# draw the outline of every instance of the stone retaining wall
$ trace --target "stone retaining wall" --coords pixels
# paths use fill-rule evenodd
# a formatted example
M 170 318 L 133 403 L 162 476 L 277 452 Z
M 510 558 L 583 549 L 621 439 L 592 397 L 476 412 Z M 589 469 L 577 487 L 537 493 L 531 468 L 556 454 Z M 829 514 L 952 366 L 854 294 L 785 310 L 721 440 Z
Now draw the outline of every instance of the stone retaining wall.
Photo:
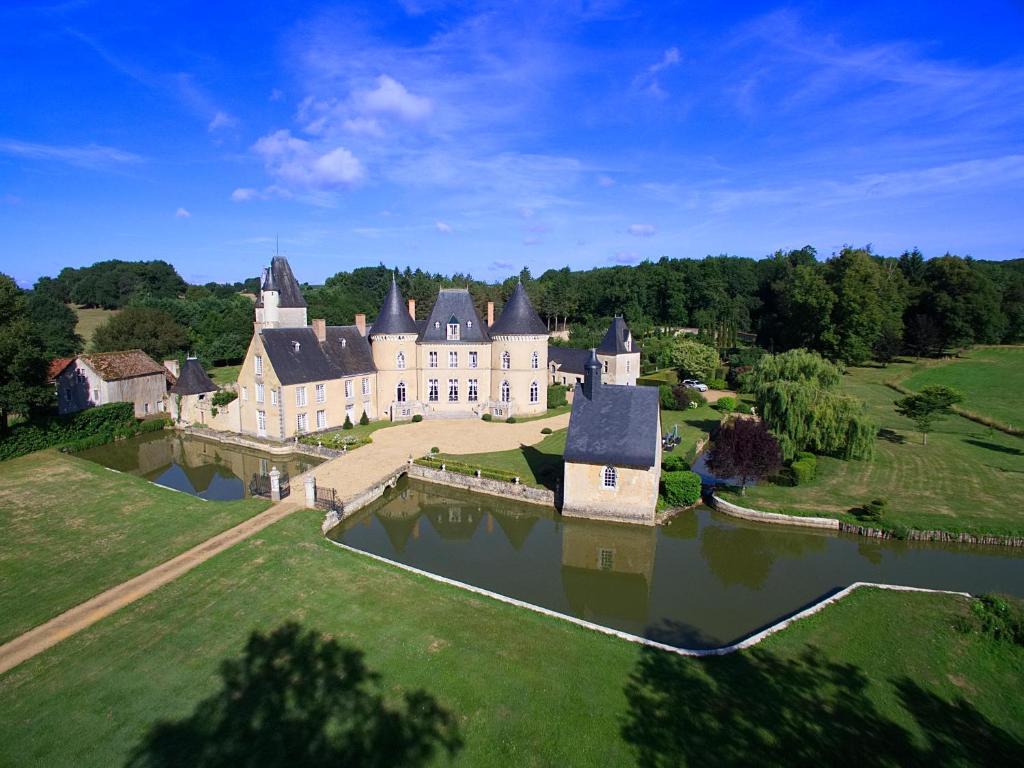
M 217 442 L 248 448 L 272 455 L 289 455 L 300 454 L 329 459 L 343 455 L 342 451 L 322 447 L 312 446 L 296 442 L 278 443 L 264 441 L 238 434 L 194 426 L 178 427 L 183 432 Z
M 431 468 L 416 464 L 409 464 L 408 473 L 410 477 L 417 479 L 485 494 L 551 507 L 555 507 L 555 494 L 551 490 L 534 488 L 526 485 L 469 476 L 458 473 Z
M 710 498 L 715 509 L 729 515 L 755 521 L 793 526 L 809 527 L 839 531 L 840 527 L 839 521 L 831 518 L 811 517 L 806 517 L 759 511 L 746 508 L 724 500 L 712 493 Z
M 1015 537 L 985 534 L 956 533 L 933 530 L 908 529 L 898 537 L 891 531 L 852 524 L 840 521 L 838 530 L 862 536 L 883 539 L 891 539 L 902 538 L 909 541 L 927 541 L 983 545 L 1024 547 L 1024 537 Z

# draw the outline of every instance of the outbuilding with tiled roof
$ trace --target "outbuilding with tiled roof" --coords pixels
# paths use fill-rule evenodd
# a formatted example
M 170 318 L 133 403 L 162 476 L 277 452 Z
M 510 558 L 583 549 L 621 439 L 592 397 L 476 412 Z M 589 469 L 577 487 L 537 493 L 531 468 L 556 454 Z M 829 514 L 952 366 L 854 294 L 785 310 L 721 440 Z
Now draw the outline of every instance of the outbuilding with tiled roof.
M 89 407 L 115 402 L 132 402 L 135 407 L 135 416 L 143 417 L 164 411 L 168 382 L 168 371 L 140 349 L 80 355 L 63 367 L 56 377 L 56 384 L 59 412 L 63 414 L 76 412 Z

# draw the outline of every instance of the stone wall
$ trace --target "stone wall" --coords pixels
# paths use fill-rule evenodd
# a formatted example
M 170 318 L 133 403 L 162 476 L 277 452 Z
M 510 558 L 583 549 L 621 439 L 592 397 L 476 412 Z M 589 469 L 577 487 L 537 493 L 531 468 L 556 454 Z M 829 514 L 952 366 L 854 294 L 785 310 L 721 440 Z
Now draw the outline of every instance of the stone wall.
M 857 525 L 840 521 L 838 530 L 862 536 L 883 539 L 893 539 L 900 538 L 910 541 L 927 541 L 968 544 L 1024 547 L 1024 537 L 979 534 L 959 533 L 931 530 L 907 529 L 898 536 L 892 531 Z
M 214 441 L 252 449 L 272 455 L 289 455 L 298 454 L 318 457 L 328 459 L 343 455 L 342 451 L 321 447 L 312 446 L 296 442 L 280 443 L 261 440 L 229 432 L 224 432 L 193 425 L 184 427 L 181 431 L 199 436 Z
M 460 488 L 484 494 L 552 507 L 555 507 L 555 495 L 553 491 L 507 482 L 463 475 L 458 473 L 412 464 L 408 466 L 408 475 L 413 478 L 448 486 Z
M 711 498 L 712 504 L 716 510 L 735 517 L 761 522 L 794 526 L 819 528 L 840 531 L 840 524 L 838 520 L 830 518 L 812 517 L 806 517 L 759 511 L 746 508 L 724 500 L 712 493 Z

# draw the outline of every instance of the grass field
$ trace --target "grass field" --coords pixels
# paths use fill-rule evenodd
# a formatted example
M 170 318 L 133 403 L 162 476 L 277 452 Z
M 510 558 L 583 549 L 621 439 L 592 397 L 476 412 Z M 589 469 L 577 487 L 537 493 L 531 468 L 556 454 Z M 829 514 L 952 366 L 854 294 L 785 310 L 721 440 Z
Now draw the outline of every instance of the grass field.
M 904 386 L 918 391 L 927 386 L 944 385 L 958 389 L 965 397 L 962 407 L 973 412 L 996 419 L 1011 426 L 1024 427 L 1024 347 L 983 347 L 968 352 L 964 357 L 922 366 L 901 382 Z
M 181 578 L 0 677 L 0 765 L 121 766 L 137 748 L 132 765 L 168 765 L 181 763 L 190 729 L 149 731 L 158 722 L 219 719 L 218 713 L 198 704 L 223 689 L 217 669 L 226 660 L 239 658 L 252 630 L 266 631 L 290 621 L 365 654 L 367 666 L 383 675 L 383 688 L 392 699 L 420 688 L 451 716 L 462 739 L 453 763 L 472 766 L 789 765 L 1019 764 L 1024 734 L 1024 649 L 953 628 L 968 607 L 965 598 L 865 590 L 780 634 L 748 653 L 701 661 L 658 652 L 412 575 L 335 547 L 318 536 L 319 513 L 299 512 L 206 562 Z M 249 685 L 228 695 L 229 710 L 238 716 L 217 738 L 199 743 L 215 754 L 256 748 L 244 734 L 315 734 L 319 720 L 299 720 L 296 712 L 324 691 L 317 676 L 322 664 L 297 645 L 288 645 L 276 663 L 247 668 Z M 272 755 L 250 753 L 240 764 L 286 764 Z M 288 755 L 289 765 L 313 764 L 301 750 Z M 289 702 L 289 720 L 278 718 L 280 700 Z M 451 764 L 443 753 L 430 764 Z M 315 764 L 355 764 L 338 759 Z
M 214 383 L 220 386 L 236 382 L 242 365 L 238 365 L 218 366 L 213 367 L 207 372 Z
M 696 408 L 680 411 L 661 410 L 662 434 L 669 434 L 677 424 L 681 438 L 680 445 L 674 449 L 675 453 L 689 457 L 693 456 L 694 446 L 698 440 L 706 437 L 720 422 L 723 414 L 707 405 Z
M 750 488 L 741 503 L 757 509 L 807 515 L 827 515 L 858 522 L 848 511 L 878 497 L 888 501 L 885 523 L 919 528 L 1020 535 L 1024 530 L 1024 441 L 954 415 L 939 421 L 925 446 L 911 421 L 896 414 L 892 403 L 901 396 L 883 384 L 909 370 L 910 364 L 893 364 L 886 368 L 853 368 L 843 379 L 844 390 L 864 400 L 881 431 L 873 461 L 841 461 L 823 457 L 818 460 L 818 477 L 811 483 L 797 487 L 762 485 Z
M 75 305 L 71 306 L 76 312 L 78 319 L 76 326 L 76 332 L 85 340 L 86 351 L 89 351 L 91 347 L 92 336 L 96 329 L 114 315 L 117 314 L 117 310 L 108 310 L 97 308 L 85 308 Z
M 113 472 L 94 463 L 52 451 L 41 451 L 3 463 L 0 504 L 0 642 L 6 641 L 77 604 L 160 563 L 268 507 L 265 501 L 208 502 L 154 485 L 142 479 Z
M 522 484 L 554 490 L 562 478 L 563 460 L 567 431 L 563 429 L 554 432 L 535 445 L 525 446 L 512 450 L 473 454 L 437 454 L 442 459 L 483 468 L 508 471 L 518 475 Z

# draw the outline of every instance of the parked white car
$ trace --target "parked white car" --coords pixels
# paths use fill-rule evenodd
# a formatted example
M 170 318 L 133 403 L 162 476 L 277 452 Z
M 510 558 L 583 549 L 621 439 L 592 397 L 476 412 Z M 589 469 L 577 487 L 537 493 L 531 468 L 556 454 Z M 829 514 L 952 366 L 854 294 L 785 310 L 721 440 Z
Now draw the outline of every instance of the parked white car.
M 698 380 L 690 379 L 685 379 L 682 383 L 685 387 L 693 389 L 702 392 L 708 391 L 708 386 L 702 382 Z

